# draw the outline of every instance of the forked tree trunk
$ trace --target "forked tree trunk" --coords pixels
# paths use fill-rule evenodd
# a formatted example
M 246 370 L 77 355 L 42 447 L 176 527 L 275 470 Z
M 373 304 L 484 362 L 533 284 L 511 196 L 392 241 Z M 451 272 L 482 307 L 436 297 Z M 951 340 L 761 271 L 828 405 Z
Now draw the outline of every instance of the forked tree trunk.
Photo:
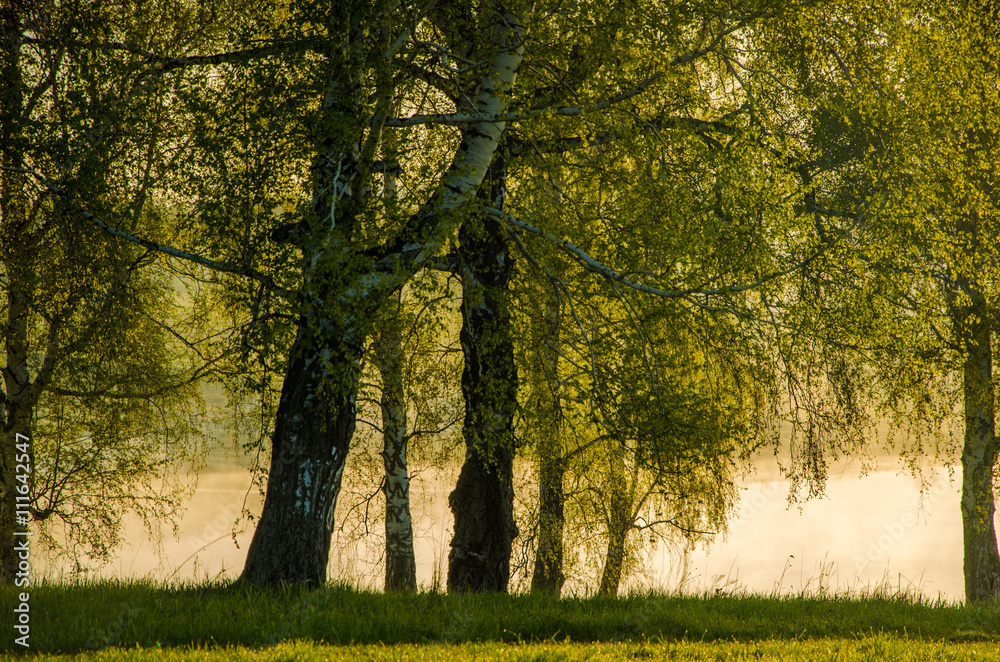
M 537 443 L 539 470 L 538 540 L 531 583 L 531 592 L 548 594 L 558 597 L 565 579 L 563 567 L 564 497 L 563 483 L 565 470 L 563 452 L 561 407 L 559 393 L 559 304 L 555 296 L 547 296 L 545 302 L 544 327 L 537 349 L 544 377 L 543 392 L 539 394 L 539 408 L 544 411 L 543 417 L 550 425 L 539 423 L 540 427 Z
M 29 331 L 31 300 L 36 288 L 36 278 L 33 262 L 37 241 L 33 234 L 20 228 L 25 237 L 6 246 L 2 256 L 5 275 L 6 315 L 3 321 L 2 348 L 5 360 L 2 369 L 2 394 L 0 398 L 0 584 L 11 583 L 19 569 L 21 560 L 14 546 L 25 539 L 18 534 L 25 533 L 30 520 L 45 518 L 35 510 L 38 505 L 34 489 L 36 472 L 34 440 L 31 436 L 31 426 L 40 397 L 51 381 L 62 349 L 59 343 L 59 321 L 50 321 L 45 333 L 37 333 L 33 340 Z M 14 228 L 29 221 L 19 182 L 7 172 L 0 172 L 2 227 Z
M 1000 564 L 995 527 L 995 511 L 993 475 L 998 452 L 998 442 L 995 432 L 995 398 L 992 379 L 992 325 L 988 315 L 985 297 L 972 286 L 965 289 L 972 292 L 971 303 L 953 310 L 953 319 L 964 349 L 963 382 L 965 429 L 962 460 L 963 472 L 961 507 L 963 526 L 965 594 L 967 602 L 1000 600 Z
M 507 591 L 512 543 L 518 532 L 513 515 L 514 416 L 517 393 L 517 376 L 513 356 L 508 305 L 509 284 L 513 265 L 502 228 L 493 218 L 483 217 L 481 225 L 477 220 L 464 223 L 459 235 L 463 288 L 461 343 L 464 355 L 462 389 L 466 407 L 463 429 L 466 457 L 456 487 L 449 497 L 449 503 L 455 518 L 453 539 L 449 556 L 448 590 L 452 592 L 485 591 Z M 494 205 L 503 203 L 503 165 L 498 158 L 490 168 L 492 176 L 490 197 Z
M 416 587 L 415 560 L 409 492 L 409 480 L 406 454 L 408 441 L 406 404 L 403 382 L 403 354 L 402 339 L 397 319 L 387 320 L 380 334 L 375 350 L 375 362 L 382 378 L 381 408 L 384 446 L 383 455 L 385 474 L 383 490 L 386 498 L 385 527 L 385 591 L 414 591 Z

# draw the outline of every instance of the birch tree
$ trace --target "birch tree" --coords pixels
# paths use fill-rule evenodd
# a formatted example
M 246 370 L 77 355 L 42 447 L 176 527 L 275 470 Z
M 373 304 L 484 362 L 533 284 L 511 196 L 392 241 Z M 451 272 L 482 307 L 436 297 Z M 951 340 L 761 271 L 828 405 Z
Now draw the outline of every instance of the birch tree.
M 812 193 L 807 201 L 824 237 L 841 236 L 840 249 L 818 261 L 800 293 L 804 305 L 793 314 L 824 338 L 825 352 L 844 367 L 864 356 L 864 367 L 841 371 L 865 375 L 843 394 L 855 400 L 854 411 L 874 402 L 915 435 L 901 450 L 913 462 L 929 453 L 950 463 L 958 450 L 929 439 L 927 432 L 950 420 L 964 428 L 961 458 L 966 600 L 997 599 L 998 570 L 993 478 L 996 462 L 992 353 L 995 327 L 996 240 L 997 201 L 993 185 L 996 126 L 996 8 L 986 4 L 959 9 L 943 2 L 917 7 L 902 3 L 888 7 L 850 9 L 835 26 L 804 13 L 799 29 L 784 31 L 784 53 L 796 53 L 788 69 L 807 93 L 811 143 L 816 154 L 796 166 Z M 955 403 L 961 403 L 962 415 L 951 417 Z
M 378 399 L 379 425 L 371 424 L 382 437 L 381 460 L 382 488 L 385 498 L 385 591 L 412 591 L 417 588 L 414 533 L 419 523 L 412 513 L 410 475 L 428 470 L 428 465 L 440 471 L 447 460 L 455 429 L 462 416 L 462 404 L 458 389 L 459 373 L 453 351 L 441 346 L 454 321 L 454 303 L 448 287 L 441 287 L 438 273 L 426 272 L 409 283 L 397 304 L 386 309 L 366 355 L 381 379 L 372 396 Z
M 265 502 L 241 579 L 254 584 L 298 583 L 317 586 L 325 581 L 333 514 L 348 446 L 354 430 L 360 356 L 379 307 L 437 253 L 461 223 L 461 209 L 474 197 L 504 127 L 505 94 L 513 84 L 521 58 L 524 27 L 516 13 L 488 6 L 476 17 L 474 47 L 482 62 L 465 73 L 479 83 L 466 106 L 472 117 L 464 119 L 448 166 L 437 172 L 424 200 L 383 227 L 367 222 L 381 135 L 400 80 L 394 75 L 433 48 L 413 36 L 425 17 L 420 9 L 389 2 L 373 6 L 363 3 L 333 8 L 307 3 L 276 7 L 271 16 L 286 23 L 243 24 L 220 45 L 233 50 L 176 55 L 169 48 L 145 53 L 146 62 L 166 85 L 177 84 L 178 99 L 193 128 L 192 142 L 206 157 L 202 164 L 184 163 L 176 172 L 174 192 L 193 242 L 176 246 L 151 232 L 138 233 L 77 203 L 74 208 L 81 218 L 119 239 L 211 269 L 223 280 L 230 274 L 257 289 L 238 341 L 253 348 L 264 325 L 292 316 L 298 331 L 286 351 L 287 365 L 271 438 L 271 458 Z M 305 169 L 272 185 L 239 217 L 225 206 L 248 198 L 250 176 L 280 177 L 297 164 Z M 297 130 L 307 135 L 312 150 L 292 150 L 278 173 L 273 142 L 249 145 L 249 138 L 282 140 Z M 302 219 L 277 228 L 272 210 L 259 207 L 278 191 Z M 295 84 L 288 94 L 252 98 L 243 93 L 275 75 Z M 212 96 L 225 101 L 241 97 L 252 115 L 227 113 L 211 106 Z M 216 83 L 186 86 L 183 71 L 216 71 Z M 279 113 L 301 113 L 290 125 L 265 124 Z M 284 56 L 296 66 L 279 71 L 268 65 L 270 57 Z M 290 193 L 304 183 L 311 201 L 300 205 Z M 51 177 L 35 173 L 57 195 L 67 194 Z M 271 252 L 260 240 L 285 243 L 293 249 Z M 132 47 L 98 41 L 95 47 L 131 52 Z M 216 183 L 224 188 L 217 201 L 206 200 L 206 193 Z M 302 105 L 303 95 L 310 91 L 319 110 Z M 281 273 L 282 260 L 298 260 L 298 266 Z M 397 120 L 399 126 L 424 123 L 419 120 Z M 227 195 L 231 182 L 243 189 Z M 239 48 L 249 41 L 262 45 Z M 278 267 L 276 277 L 264 272 Z
M 135 59 L 120 56 L 127 47 L 115 39 L 126 31 L 139 51 L 156 39 L 182 49 L 205 36 L 188 33 L 193 15 L 138 14 L 130 8 L 96 6 L 85 2 L 58 5 L 12 1 L 0 8 L 0 86 L 0 252 L 3 301 L 2 486 L 0 528 L 0 578 L 10 582 L 17 564 L 12 532 L 33 522 L 50 547 L 71 555 L 79 571 L 106 559 L 121 539 L 122 516 L 137 511 L 151 528 L 178 515 L 181 498 L 188 491 L 187 470 L 198 466 L 203 450 L 203 404 L 197 392 L 198 380 L 212 368 L 198 353 L 203 324 L 179 307 L 169 266 L 154 252 L 113 239 L 79 212 L 82 207 L 135 231 L 166 230 L 171 221 L 150 195 L 169 163 L 163 119 L 170 111 L 169 100 L 156 89 Z M 15 454 L 28 459 L 30 499 L 15 507 Z

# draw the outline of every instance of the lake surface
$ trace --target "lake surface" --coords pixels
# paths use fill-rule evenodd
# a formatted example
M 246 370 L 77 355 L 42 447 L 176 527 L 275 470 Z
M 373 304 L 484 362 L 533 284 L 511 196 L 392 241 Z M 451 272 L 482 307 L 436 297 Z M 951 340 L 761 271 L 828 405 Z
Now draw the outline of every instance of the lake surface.
M 659 547 L 644 554 L 645 571 L 632 576 L 626 585 L 632 589 L 682 590 L 691 592 L 744 590 L 758 593 L 841 592 L 876 588 L 918 591 L 929 597 L 960 601 L 963 595 L 961 522 L 958 503 L 959 486 L 939 470 L 921 498 L 919 482 L 906 472 L 886 468 L 859 478 L 857 469 L 850 466 L 830 475 L 825 497 L 788 507 L 788 485 L 771 467 L 742 482 L 741 502 L 727 536 L 689 550 Z M 247 471 L 237 466 L 204 470 L 175 537 L 166 529 L 158 543 L 135 521 L 128 522 L 127 541 L 115 560 L 94 575 L 179 580 L 236 577 L 241 571 L 253 525 L 239 518 L 244 506 L 258 514 L 262 503 Z M 413 485 L 418 581 L 423 587 L 442 586 L 452 525 L 445 501 L 456 476 L 450 471 L 421 473 Z M 337 512 L 337 523 L 349 520 L 348 530 L 338 531 L 332 546 L 330 578 L 376 589 L 381 587 L 380 522 L 369 523 L 368 534 L 356 508 L 351 519 L 344 516 L 345 505 L 357 500 L 358 493 L 342 496 Z M 42 564 L 41 572 L 55 577 L 63 573 L 59 563 Z M 367 506 L 374 512 L 384 507 L 379 494 Z M 587 587 L 578 583 L 567 587 L 573 592 L 587 593 Z

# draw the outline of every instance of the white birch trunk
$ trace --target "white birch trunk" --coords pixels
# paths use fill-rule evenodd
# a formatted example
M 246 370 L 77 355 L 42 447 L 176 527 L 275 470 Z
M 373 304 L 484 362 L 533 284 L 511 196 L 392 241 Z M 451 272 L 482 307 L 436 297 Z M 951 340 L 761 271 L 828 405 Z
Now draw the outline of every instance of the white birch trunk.
M 953 319 L 965 353 L 963 364 L 963 383 L 965 430 L 962 460 L 963 472 L 961 506 L 963 526 L 965 591 L 967 602 L 1000 600 L 1000 564 L 995 527 L 995 507 L 993 477 L 999 448 L 995 427 L 995 397 L 993 384 L 992 327 L 986 311 L 986 299 L 973 283 L 965 282 L 965 289 L 972 293 L 970 305 L 960 305 L 953 309 Z
M 385 591 L 414 591 L 416 587 L 415 558 L 413 539 L 413 529 L 410 505 L 407 457 L 408 431 L 406 404 L 403 380 L 403 348 L 398 319 L 386 319 L 376 344 L 374 361 L 382 377 L 382 394 L 380 403 L 382 416 L 384 477 L 385 511 Z

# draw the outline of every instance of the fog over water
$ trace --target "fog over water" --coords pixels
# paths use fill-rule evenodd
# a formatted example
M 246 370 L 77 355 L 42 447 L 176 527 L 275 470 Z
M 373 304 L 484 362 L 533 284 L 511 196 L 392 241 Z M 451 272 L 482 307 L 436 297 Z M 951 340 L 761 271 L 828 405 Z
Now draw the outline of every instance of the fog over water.
M 645 572 L 634 575 L 625 586 L 632 589 L 684 590 L 693 592 L 740 589 L 760 593 L 787 593 L 858 590 L 877 586 L 921 592 L 930 597 L 960 600 L 963 594 L 961 525 L 958 481 L 950 482 L 945 471 L 937 471 L 921 499 L 919 482 L 888 458 L 880 462 L 881 469 L 859 478 L 857 466 L 847 465 L 831 471 L 824 497 L 788 507 L 788 487 L 768 457 L 754 475 L 742 481 L 741 500 L 727 536 L 691 550 L 665 549 L 662 544 L 644 555 Z M 158 545 L 137 521 L 128 521 L 127 542 L 112 562 L 94 575 L 177 580 L 236 577 L 241 570 L 254 525 L 243 519 L 233 531 L 244 506 L 258 514 L 262 502 L 246 468 L 215 463 L 203 471 L 175 538 L 167 526 Z M 445 575 L 451 520 L 446 498 L 456 477 L 456 473 L 426 470 L 413 481 L 418 583 L 425 587 L 440 586 Z M 374 589 L 381 589 L 381 520 L 372 521 L 367 534 L 356 509 L 350 531 L 337 531 L 332 548 L 330 577 Z M 335 515 L 339 526 L 358 494 L 372 495 L 378 483 L 343 494 Z M 50 563 L 39 569 L 48 576 L 66 576 L 63 562 Z M 366 505 L 374 515 L 384 507 L 381 494 L 375 494 Z M 585 593 L 588 587 L 577 585 L 570 590 Z
M 694 586 L 728 590 L 735 585 L 761 593 L 837 592 L 854 591 L 881 586 L 890 590 L 920 591 L 928 597 L 958 600 L 963 598 L 962 537 L 958 483 L 949 482 L 946 472 L 937 472 L 921 498 L 920 483 L 906 472 L 884 469 L 860 478 L 856 471 L 847 471 L 829 478 L 825 497 L 788 507 L 786 481 L 776 478 L 745 482 L 741 502 L 726 538 L 689 554 L 689 580 Z

